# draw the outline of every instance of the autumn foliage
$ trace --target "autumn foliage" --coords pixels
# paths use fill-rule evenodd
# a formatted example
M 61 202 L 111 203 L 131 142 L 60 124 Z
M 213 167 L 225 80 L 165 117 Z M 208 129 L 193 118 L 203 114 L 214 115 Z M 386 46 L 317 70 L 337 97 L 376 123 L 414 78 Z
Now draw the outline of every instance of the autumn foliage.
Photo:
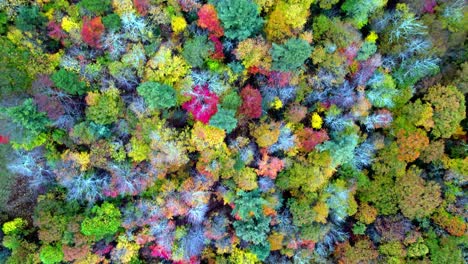
M 83 25 L 82 29 L 81 34 L 83 41 L 91 47 L 96 48 L 101 48 L 101 37 L 104 32 L 105 28 L 103 24 L 102 23 L 101 17 L 97 17 L 90 19 L 86 16 L 83 20 Z

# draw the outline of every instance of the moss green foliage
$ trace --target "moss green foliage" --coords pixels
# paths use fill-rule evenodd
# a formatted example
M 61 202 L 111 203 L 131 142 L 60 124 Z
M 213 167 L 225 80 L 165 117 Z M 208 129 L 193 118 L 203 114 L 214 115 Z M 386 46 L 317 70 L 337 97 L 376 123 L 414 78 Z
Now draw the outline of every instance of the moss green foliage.
M 120 17 L 116 14 L 110 14 L 103 17 L 102 18 L 102 22 L 105 28 L 110 31 L 118 31 L 121 27 L 121 21 Z
M 242 103 L 241 98 L 236 91 L 232 91 L 227 94 L 221 99 L 221 107 L 225 109 L 236 111 L 240 107 Z
M 26 49 L 16 45 L 8 39 L 0 35 L 0 47 L 1 45 L 0 54 L 1 59 L 0 62 L 0 85 L 3 89 L 0 89 L 0 95 L 6 98 L 12 94 L 19 93 L 26 91 L 30 88 L 31 82 L 31 77 L 28 70 L 28 66 L 31 56 L 30 52 Z
M 139 95 L 143 97 L 149 109 L 160 109 L 158 110 L 170 108 L 176 105 L 176 94 L 174 88 L 168 85 L 150 81 L 149 82 L 145 82 L 139 85 L 137 89 Z
M 294 39 L 294 38 L 286 41 L 283 45 L 279 45 L 274 42 L 270 53 L 273 60 L 272 69 L 280 71 L 292 71 L 296 70 L 302 66 L 307 58 L 311 55 L 312 48 L 306 41 L 299 39 Z
M 111 7 L 111 0 L 81 0 L 78 5 L 82 8 L 96 15 L 100 15 L 104 13 L 110 9 Z
M 0 35 L 3 35 L 7 30 L 7 26 L 8 18 L 6 13 L 4 12 L 0 12 Z
M 436 137 L 448 138 L 456 131 L 458 123 L 466 117 L 465 99 L 461 92 L 459 92 L 455 86 L 442 86 L 438 85 L 430 88 L 424 98 L 424 100 L 429 102 L 432 106 L 434 111 L 434 127 L 431 133 Z
M 208 42 L 208 38 L 205 36 L 197 36 L 192 39 L 187 41 L 184 46 L 182 54 L 185 60 L 193 66 L 191 67 L 202 67 L 205 61 L 210 54 L 214 52 L 214 46 L 212 42 Z
M 64 69 L 60 69 L 60 70 L 54 73 L 51 77 L 52 80 L 57 87 L 72 95 L 82 95 L 87 91 L 87 87 L 85 83 L 81 81 L 79 75 L 76 73 L 68 71 Z
M 359 51 L 357 56 L 357 60 L 366 60 L 377 51 L 377 46 L 375 43 L 369 42 L 364 42 L 364 43 Z
M 114 88 L 115 89 L 110 89 L 101 93 L 97 93 L 93 92 L 88 93 L 87 100 L 89 106 L 86 110 L 86 115 L 87 119 L 96 123 L 97 124 L 105 125 L 110 124 L 117 121 L 117 120 L 122 114 L 123 109 L 124 105 L 118 90 Z
M 225 36 L 231 39 L 243 40 L 253 35 L 259 31 L 263 25 L 263 21 L 259 14 L 259 10 L 254 1 L 248 0 L 219 0 L 215 6 L 218 13 L 218 16 L 222 23 L 225 32 Z
M 81 231 L 84 235 L 89 236 L 94 236 L 97 241 L 107 236 L 115 234 L 118 230 L 121 225 L 121 213 L 119 209 L 112 204 L 105 201 L 101 206 L 94 206 L 91 210 L 91 216 L 85 218 L 81 224 Z
M 297 162 L 293 164 L 290 168 L 280 173 L 276 183 L 281 188 L 287 190 L 293 190 L 300 193 L 313 193 L 321 187 L 325 185 L 332 174 L 331 164 L 331 158 L 328 152 L 316 153 L 313 152 L 309 154 L 308 159 L 314 163 L 305 164 Z
M 352 230 L 353 234 L 358 235 L 364 235 L 366 230 L 366 225 L 360 222 L 358 222 L 353 225 L 353 229 Z

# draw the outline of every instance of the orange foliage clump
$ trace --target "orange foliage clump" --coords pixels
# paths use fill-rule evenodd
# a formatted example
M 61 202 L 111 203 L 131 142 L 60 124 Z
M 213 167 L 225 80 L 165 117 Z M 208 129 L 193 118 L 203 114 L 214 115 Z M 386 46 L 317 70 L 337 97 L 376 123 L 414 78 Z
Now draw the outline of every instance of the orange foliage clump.
M 96 17 L 92 19 L 87 18 L 89 17 L 84 17 L 83 22 L 83 27 L 81 33 L 82 38 L 85 43 L 94 48 L 101 48 L 101 44 L 100 42 L 101 36 L 104 32 L 105 28 L 103 24 L 102 23 L 101 17 Z
M 202 6 L 198 12 L 198 18 L 199 16 L 198 25 L 202 28 L 207 29 L 211 34 L 217 36 L 215 37 L 220 37 L 224 35 L 224 31 L 220 24 L 215 7 L 210 4 L 206 4 Z
M 422 151 L 429 146 L 429 139 L 426 134 L 423 130 L 418 129 L 416 132 L 412 133 L 402 130 L 398 131 L 397 136 L 398 140 L 399 152 L 398 158 L 400 161 L 411 162 L 417 159 Z
M 281 171 L 284 167 L 284 162 L 280 159 L 276 157 L 272 157 L 268 156 L 267 152 L 268 151 L 264 148 L 260 150 L 260 151 L 262 155 L 262 159 L 258 162 L 259 169 L 256 170 L 257 174 L 261 175 L 262 176 L 266 176 L 272 179 L 275 179 L 279 171 Z

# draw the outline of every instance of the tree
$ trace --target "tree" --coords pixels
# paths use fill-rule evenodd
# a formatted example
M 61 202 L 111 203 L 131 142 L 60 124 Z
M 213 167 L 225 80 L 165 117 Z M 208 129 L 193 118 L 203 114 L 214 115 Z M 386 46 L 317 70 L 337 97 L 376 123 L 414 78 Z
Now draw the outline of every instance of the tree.
M 14 146 L 28 150 L 32 149 L 43 144 L 46 140 L 46 136 L 45 132 L 50 124 L 50 121 L 47 117 L 46 113 L 38 111 L 37 107 L 34 103 L 32 98 L 28 98 L 20 105 L 15 107 L 5 108 L 0 108 L 12 121 L 19 126 L 23 133 L 20 137 L 16 138 L 16 137 L 11 140 Z
M 78 6 L 89 11 L 94 14 L 99 15 L 101 15 L 105 13 L 109 10 L 111 9 L 111 0 L 81 0 L 78 4 Z
M 387 176 L 376 176 L 371 182 L 369 186 L 359 190 L 359 199 L 364 202 L 369 202 L 378 210 L 379 214 L 386 215 L 390 215 L 395 214 L 398 210 L 398 196 L 394 181 L 391 177 Z
M 270 156 L 268 156 L 266 149 L 261 149 L 260 152 L 262 156 L 261 160 L 259 160 L 258 165 L 259 169 L 255 170 L 259 175 L 266 176 L 272 179 L 276 179 L 278 172 L 280 172 L 284 167 L 284 161 L 276 157 Z
M 103 24 L 102 23 L 101 17 L 96 17 L 92 19 L 87 18 L 89 17 L 84 17 L 83 22 L 83 27 L 81 33 L 83 41 L 91 47 L 100 49 L 102 47 L 101 42 L 101 37 L 104 32 L 105 28 Z
M 260 91 L 251 87 L 252 86 L 248 85 L 241 91 L 240 95 L 242 99 L 242 104 L 239 110 L 240 114 L 242 114 L 248 117 L 249 118 L 259 118 L 262 114 L 262 97 Z
M 86 101 L 88 105 L 86 109 L 86 115 L 87 119 L 96 123 L 96 124 L 107 125 L 117 121 L 117 120 L 122 114 L 124 106 L 123 102 L 119 94 L 119 92 L 116 88 L 112 88 L 102 92 L 89 92 L 86 97 Z
M 285 190 L 290 190 L 294 195 L 299 196 L 306 194 L 311 194 L 326 185 L 326 184 L 333 174 L 333 170 L 331 167 L 331 158 L 328 152 L 310 152 L 307 158 L 308 162 L 294 162 L 291 166 L 280 172 L 277 178 L 276 183 L 279 188 Z
M 334 254 L 337 259 L 338 259 L 339 263 L 348 263 L 353 264 L 366 263 L 370 263 L 376 260 L 379 254 L 368 237 L 364 237 L 363 239 L 359 239 L 352 247 L 348 241 L 341 244 L 336 247 Z
M 24 5 L 19 8 L 18 13 L 15 20 L 15 24 L 17 28 L 23 31 L 34 31 L 40 29 L 46 25 L 47 19 L 40 11 L 37 5 L 28 6 Z
M 177 89 L 177 84 L 188 72 L 190 67 L 189 66 L 184 59 L 179 56 L 173 56 L 171 51 L 172 50 L 165 46 L 162 46 L 150 60 L 149 58 L 145 68 L 144 81 L 154 81 L 174 86 Z
M 421 170 L 414 166 L 412 166 L 404 177 L 398 177 L 396 181 L 396 191 L 399 198 L 399 208 L 405 216 L 411 219 L 420 219 L 424 217 L 430 216 L 442 201 L 440 187 L 436 182 L 425 182 L 419 175 L 421 174 Z
M 25 227 L 27 227 L 27 221 L 21 218 L 16 218 L 11 221 L 7 222 L 5 222 L 2 226 L 2 230 L 5 236 L 6 235 L 19 235 L 23 232 Z
M 462 120 L 466 117 L 465 100 L 463 94 L 457 90 L 456 86 L 449 85 L 447 86 L 437 85 L 429 88 L 428 92 L 423 99 L 431 104 L 434 111 L 433 118 L 434 122 L 434 126 L 431 133 L 435 137 L 449 138 L 456 130 Z
M 295 135 L 296 135 L 297 144 L 298 148 L 300 151 L 309 152 L 313 150 L 317 145 L 329 140 L 329 137 L 326 131 L 324 130 L 315 131 L 311 128 L 303 128 L 305 129 L 298 130 Z
M 148 82 L 144 82 L 140 84 L 137 88 L 138 94 L 144 98 L 145 102 L 150 110 L 158 109 L 160 110 L 170 108 L 176 105 L 176 94 L 175 89 L 168 85 L 156 82 L 150 81 Z
M 186 61 L 192 65 L 192 67 L 196 67 L 201 68 L 204 64 L 205 60 L 209 57 L 210 54 L 214 52 L 214 46 L 212 42 L 208 42 L 208 38 L 205 36 L 196 36 L 196 37 L 187 41 L 184 45 L 182 55 Z
M 301 67 L 306 59 L 310 56 L 312 51 L 312 47 L 304 40 L 295 38 L 291 38 L 286 41 L 283 45 L 279 45 L 275 43 L 272 44 L 272 48 L 270 51 L 273 60 L 272 69 L 280 71 L 294 71 Z
M 252 136 L 256 139 L 256 143 L 262 148 L 269 147 L 277 142 L 279 138 L 280 134 L 280 124 L 276 123 L 263 123 L 255 127 L 253 124 L 250 128 L 250 132 Z
M 267 36 L 268 40 L 273 41 L 281 41 L 285 39 L 293 36 L 300 32 L 307 21 L 309 16 L 310 12 L 309 13 L 310 5 L 315 1 L 307 0 L 305 1 L 279 1 L 275 3 L 274 10 L 270 13 L 264 30 Z
M 237 59 L 242 61 L 242 65 L 247 69 L 254 67 L 263 68 L 269 70 L 271 66 L 271 57 L 269 54 L 270 45 L 265 42 L 262 38 L 249 38 L 240 42 L 234 52 Z
M 219 108 L 216 114 L 212 116 L 209 122 L 210 125 L 223 129 L 228 133 L 232 132 L 237 126 L 237 120 L 235 117 L 235 111 L 233 110 Z
M 210 4 L 204 4 L 199 10 L 197 14 L 199 19 L 198 19 L 197 23 L 201 28 L 205 28 L 206 29 L 212 34 L 217 37 L 220 37 L 224 35 L 224 31 L 218 18 L 218 16 L 216 10 L 214 6 Z
M 230 39 L 243 40 L 254 34 L 262 28 L 263 21 L 259 15 L 259 10 L 256 4 L 250 0 L 219 0 L 215 5 L 216 9 L 218 12 L 218 16 L 222 23 L 225 32 L 225 36 Z
M 106 16 L 102 17 L 102 22 L 104 26 L 107 30 L 112 32 L 120 30 L 121 26 L 121 21 L 120 17 L 116 14 L 113 13 Z
M 94 206 L 91 210 L 91 217 L 86 217 L 81 224 L 81 231 L 84 235 L 89 236 L 94 236 L 97 241 L 109 235 L 114 235 L 118 230 L 121 225 L 121 213 L 119 209 L 112 204 L 105 201 L 101 206 Z
M 28 67 L 32 58 L 30 51 L 15 44 L 10 40 L 0 36 L 0 45 L 2 48 L 0 51 L 0 57 L 2 58 L 0 61 L 0 85 L 2 88 L 0 92 L 1 97 L 6 97 L 14 93 L 20 93 L 25 91 L 30 88 L 32 77 L 30 74 L 30 70 Z
M 419 129 L 414 132 L 411 132 L 403 130 L 398 131 L 397 136 L 397 141 L 399 148 L 399 154 L 398 158 L 402 161 L 407 162 L 411 162 L 417 159 L 422 151 L 429 146 L 429 139 L 424 131 Z
M 194 87 L 192 92 L 185 95 L 191 97 L 190 100 L 182 104 L 182 108 L 190 112 L 193 116 L 195 120 L 200 121 L 205 124 L 207 124 L 212 116 L 217 113 L 218 109 L 217 106 L 219 99 L 216 93 L 210 91 L 208 85 L 200 86 L 199 85 Z
M 445 229 L 448 233 L 454 236 L 460 237 L 464 235 L 465 235 L 467 229 L 467 225 L 465 221 L 464 221 L 462 217 L 455 215 L 453 215 L 448 212 L 443 208 L 439 208 L 432 217 L 434 223 L 440 226 Z
M 87 90 L 86 84 L 82 81 L 80 80 L 80 76 L 76 73 L 68 71 L 62 68 L 51 76 L 51 79 L 57 87 L 72 95 L 83 95 Z
M 368 81 L 368 85 L 372 88 L 366 91 L 366 95 L 369 100 L 373 106 L 380 107 L 386 107 L 390 108 L 394 106 L 394 99 L 398 94 L 398 90 L 396 89 L 396 85 L 391 75 L 383 73 L 379 71 L 374 74 L 374 76 Z
M 248 242 L 252 242 L 254 244 L 259 244 L 267 240 L 267 235 L 270 230 L 269 224 L 271 219 L 270 217 L 266 217 L 263 213 L 263 207 L 267 202 L 260 196 L 258 191 L 246 192 L 240 190 L 234 203 L 235 206 L 232 213 L 238 220 L 233 223 L 237 235 L 242 239 Z
M 351 20 L 355 26 L 359 29 L 366 25 L 368 21 L 368 17 L 373 13 L 379 9 L 385 6 L 388 0 L 374 0 L 370 1 L 364 0 L 346 0 L 341 7 L 342 10 L 346 12 L 348 16 L 351 16 Z
M 43 264 L 53 264 L 62 262 L 64 255 L 60 246 L 59 246 L 46 245 L 41 247 L 40 252 L 40 258 Z

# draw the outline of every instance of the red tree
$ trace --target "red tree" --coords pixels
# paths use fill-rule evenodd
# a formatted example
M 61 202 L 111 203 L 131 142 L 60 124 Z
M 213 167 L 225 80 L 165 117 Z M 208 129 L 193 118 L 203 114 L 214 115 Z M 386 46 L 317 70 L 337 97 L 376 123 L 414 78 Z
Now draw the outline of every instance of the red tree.
M 261 93 L 257 89 L 253 89 L 250 85 L 247 85 L 241 92 L 240 94 L 242 99 L 242 104 L 240 108 L 240 113 L 250 118 L 259 118 L 262 114 L 262 98 Z
M 194 119 L 202 122 L 205 124 L 207 124 L 212 116 L 217 113 L 217 104 L 219 100 L 218 96 L 213 92 L 209 91 L 208 85 L 202 86 L 196 86 L 190 94 L 187 94 L 192 98 L 181 106 L 193 115 Z
M 209 39 L 211 40 L 214 45 L 214 51 L 211 55 L 212 60 L 213 59 L 220 60 L 224 59 L 223 46 L 221 42 L 218 37 L 214 35 L 210 35 Z
M 133 2 L 134 6 L 138 13 L 142 16 L 146 16 L 148 12 L 149 7 L 149 3 L 148 0 L 133 0 Z
M 47 28 L 49 32 L 48 31 L 48 36 L 56 40 L 61 40 L 61 39 L 66 37 L 67 35 L 62 29 L 60 24 L 54 21 L 50 21 L 48 24 Z
M 296 134 L 298 142 L 299 149 L 303 151 L 308 152 L 312 151 L 315 147 L 315 146 L 328 140 L 330 138 L 325 130 L 315 131 L 311 128 L 303 128 L 305 129 L 301 130 Z
M 90 20 L 89 18 L 85 17 L 84 16 L 83 23 L 83 27 L 81 33 L 83 41 L 90 46 L 94 48 L 101 48 L 101 44 L 100 42 L 101 36 L 103 33 L 105 29 L 104 25 L 102 24 L 101 17 L 96 17 Z
M 202 28 L 207 29 L 211 34 L 217 37 L 219 37 L 223 36 L 224 32 L 222 26 L 221 28 L 220 22 L 218 18 L 216 10 L 213 5 L 209 4 L 206 4 L 202 6 L 198 12 L 198 18 L 199 16 L 198 25 Z

